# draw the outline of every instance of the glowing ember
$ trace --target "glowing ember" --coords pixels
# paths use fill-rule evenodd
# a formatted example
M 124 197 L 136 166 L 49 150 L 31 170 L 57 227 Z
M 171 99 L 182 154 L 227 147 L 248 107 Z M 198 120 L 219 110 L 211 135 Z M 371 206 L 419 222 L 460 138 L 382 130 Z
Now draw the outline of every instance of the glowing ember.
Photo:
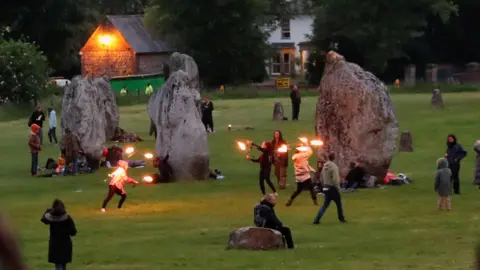
M 110 174 L 107 175 L 110 177 L 112 177 L 120 175 L 125 173 L 125 170 L 122 168 L 117 168 L 115 171 Z
M 134 152 L 134 148 L 132 147 L 127 147 L 125 151 L 126 154 L 133 154 Z
M 230 128 L 233 126 L 230 124 L 227 126 Z
M 153 154 L 149 153 L 145 153 L 144 157 L 148 159 L 152 159 L 153 158 Z
M 310 148 L 311 147 L 306 146 L 303 146 L 295 148 L 299 151 L 304 152 L 308 151 Z
M 302 142 L 304 143 L 308 143 L 308 139 L 305 137 L 299 137 L 298 139 Z
M 143 179 L 144 182 L 151 183 L 153 182 L 153 177 L 151 176 L 144 176 Z
M 237 140 L 237 145 L 240 150 L 242 151 L 246 151 L 247 147 L 245 143 L 238 141 Z
M 288 150 L 287 145 L 281 145 L 278 149 L 277 151 L 280 153 L 284 153 L 288 152 Z
M 324 144 L 322 140 L 314 140 L 310 141 L 310 144 L 313 146 L 323 146 L 323 144 Z

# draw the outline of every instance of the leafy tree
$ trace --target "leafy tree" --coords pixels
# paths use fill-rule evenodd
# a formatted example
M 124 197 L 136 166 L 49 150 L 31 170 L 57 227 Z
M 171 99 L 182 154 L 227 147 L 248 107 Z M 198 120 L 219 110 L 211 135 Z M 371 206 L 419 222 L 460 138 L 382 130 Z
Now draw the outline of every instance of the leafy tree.
M 152 0 L 151 5 L 146 12 L 146 25 L 159 35 L 169 38 L 177 49 L 190 55 L 195 59 L 199 67 L 203 81 L 209 85 L 243 82 L 263 78 L 265 72 L 264 63 L 268 48 L 266 41 L 269 29 L 282 14 L 284 0 L 207 0 L 202 1 L 194 0 Z
M 355 60 L 374 72 L 380 73 L 386 68 L 388 59 L 405 57 L 404 46 L 412 39 L 423 35 L 427 25 L 427 18 L 432 14 L 439 17 L 442 22 L 446 22 L 452 14 L 456 14 L 457 6 L 448 0 L 365 0 L 361 1 L 355 0 L 314 0 L 315 16 L 313 36 L 313 40 L 321 49 L 334 49 L 346 55 L 361 55 L 360 59 Z
M 34 44 L 29 43 L 22 41 L 17 41 L 0 39 L 0 101 L 8 101 L 16 103 L 23 103 L 31 101 L 33 97 L 38 96 L 44 90 L 48 76 L 47 77 L 48 66 L 47 59 L 37 48 Z

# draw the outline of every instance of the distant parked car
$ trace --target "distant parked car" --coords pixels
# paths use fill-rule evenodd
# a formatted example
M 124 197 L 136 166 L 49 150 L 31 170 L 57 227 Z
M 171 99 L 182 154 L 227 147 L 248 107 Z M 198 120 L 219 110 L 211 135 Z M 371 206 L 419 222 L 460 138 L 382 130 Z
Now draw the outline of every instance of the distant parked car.
M 63 88 L 70 84 L 71 82 L 70 80 L 63 78 L 51 78 L 50 81 L 50 83 L 54 84 L 61 88 Z

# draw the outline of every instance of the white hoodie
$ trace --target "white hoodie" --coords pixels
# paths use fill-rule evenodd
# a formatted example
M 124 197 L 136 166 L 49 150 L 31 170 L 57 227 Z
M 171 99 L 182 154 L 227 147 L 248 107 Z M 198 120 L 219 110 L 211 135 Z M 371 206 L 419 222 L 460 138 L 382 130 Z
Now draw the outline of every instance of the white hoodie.
M 56 128 L 56 114 L 55 110 L 52 110 L 49 115 L 49 126 L 50 130 L 52 128 Z
M 303 182 L 309 179 L 311 179 L 311 177 L 310 173 L 315 171 L 314 170 L 309 164 L 308 158 L 309 159 L 313 153 L 312 149 L 308 146 L 308 150 L 304 152 L 295 153 L 292 158 L 292 159 L 294 163 L 295 172 L 295 176 L 296 182 Z

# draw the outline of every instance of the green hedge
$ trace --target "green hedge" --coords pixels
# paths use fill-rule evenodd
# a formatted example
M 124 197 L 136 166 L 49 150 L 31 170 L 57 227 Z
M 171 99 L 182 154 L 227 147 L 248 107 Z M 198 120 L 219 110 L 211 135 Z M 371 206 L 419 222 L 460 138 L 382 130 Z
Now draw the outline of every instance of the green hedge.
M 138 89 L 142 93 L 144 93 L 147 85 L 149 82 L 153 87 L 155 89 L 160 89 L 163 85 L 165 81 L 163 75 L 147 75 L 143 76 L 135 76 L 121 77 L 113 78 L 110 83 L 113 90 L 118 94 L 125 85 L 128 89 L 129 93 L 133 94 L 137 94 Z

